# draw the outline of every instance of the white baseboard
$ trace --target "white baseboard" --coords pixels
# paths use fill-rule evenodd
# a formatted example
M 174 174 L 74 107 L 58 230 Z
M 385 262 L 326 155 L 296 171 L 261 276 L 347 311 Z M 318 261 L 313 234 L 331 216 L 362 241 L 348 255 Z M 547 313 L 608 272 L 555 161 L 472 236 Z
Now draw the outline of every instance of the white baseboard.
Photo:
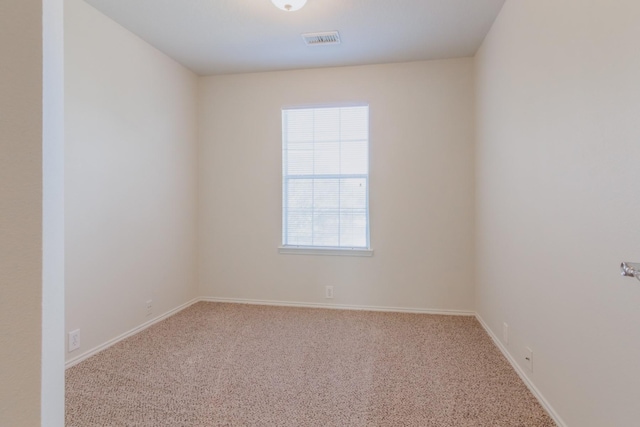
M 195 298 L 179 306 L 136 327 L 110 340 L 71 359 L 65 363 L 65 370 L 110 347 L 119 342 L 140 332 L 145 329 L 187 308 L 195 303 L 200 301 L 200 298 Z
M 449 315 L 462 316 L 474 316 L 477 314 L 473 311 L 412 308 L 376 306 L 351 305 L 337 304 L 314 303 L 268 300 L 240 299 L 235 298 L 202 297 L 199 301 L 213 302 L 243 304 L 277 306 L 311 308 L 369 311 L 386 312 L 413 313 L 424 314 Z
M 481 325 L 492 339 L 496 345 L 528 388 L 541 405 L 558 426 L 559 427 L 567 427 L 567 425 L 540 392 L 514 358 L 494 333 L 484 321 L 478 313 L 474 315 Z

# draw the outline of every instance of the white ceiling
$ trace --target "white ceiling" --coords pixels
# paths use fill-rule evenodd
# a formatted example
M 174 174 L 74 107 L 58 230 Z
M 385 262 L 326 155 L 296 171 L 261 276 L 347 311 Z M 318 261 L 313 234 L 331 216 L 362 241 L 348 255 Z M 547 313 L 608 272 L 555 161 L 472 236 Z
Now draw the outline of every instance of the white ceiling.
M 296 12 L 285 12 L 275 7 L 270 0 L 85 0 L 90 4 L 151 44 L 200 75 L 222 74 L 425 60 L 472 56 L 477 50 L 501 8 L 505 0 L 308 0 L 305 7 Z M 305 44 L 300 33 L 339 30 L 343 44 L 311 47 Z

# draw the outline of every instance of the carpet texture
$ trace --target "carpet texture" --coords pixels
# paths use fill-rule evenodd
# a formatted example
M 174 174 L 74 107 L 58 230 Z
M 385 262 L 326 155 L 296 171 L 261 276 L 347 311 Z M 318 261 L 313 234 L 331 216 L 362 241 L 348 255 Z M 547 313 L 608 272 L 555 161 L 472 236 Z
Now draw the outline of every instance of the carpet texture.
M 66 427 L 113 426 L 284 426 L 299 426 L 544 427 L 555 425 L 501 354 L 475 318 L 464 317 L 206 303 L 202 301 L 175 315 L 67 370 L 66 375 Z

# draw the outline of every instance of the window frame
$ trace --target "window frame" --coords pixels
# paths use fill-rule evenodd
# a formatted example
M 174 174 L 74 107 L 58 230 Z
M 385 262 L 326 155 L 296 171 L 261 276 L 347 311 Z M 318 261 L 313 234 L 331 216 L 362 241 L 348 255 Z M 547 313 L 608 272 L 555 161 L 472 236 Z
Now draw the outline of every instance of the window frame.
M 283 106 L 280 111 L 281 129 L 280 147 L 282 151 L 280 168 L 281 174 L 281 189 L 280 193 L 281 199 L 281 228 L 280 239 L 281 243 L 278 247 L 279 254 L 310 255 L 347 256 L 368 257 L 373 256 L 373 251 L 371 243 L 371 218 L 370 203 L 371 153 L 371 108 L 369 102 L 339 102 L 337 103 L 309 104 L 290 106 Z M 285 134 L 284 123 L 284 112 L 287 110 L 297 110 L 331 108 L 347 108 L 349 107 L 367 107 L 367 149 L 366 200 L 367 211 L 366 220 L 366 247 L 347 247 L 325 246 L 299 245 L 284 245 L 284 236 L 286 219 L 285 216 L 285 198 L 284 149 L 284 138 Z

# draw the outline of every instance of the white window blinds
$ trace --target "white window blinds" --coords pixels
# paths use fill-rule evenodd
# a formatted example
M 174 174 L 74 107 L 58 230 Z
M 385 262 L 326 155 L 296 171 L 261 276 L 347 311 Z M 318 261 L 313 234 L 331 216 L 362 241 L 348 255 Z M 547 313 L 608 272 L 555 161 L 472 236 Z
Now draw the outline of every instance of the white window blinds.
M 335 248 L 369 248 L 369 211 L 368 207 L 369 161 L 369 106 L 361 106 L 284 109 L 282 113 L 283 135 L 283 247 Z

